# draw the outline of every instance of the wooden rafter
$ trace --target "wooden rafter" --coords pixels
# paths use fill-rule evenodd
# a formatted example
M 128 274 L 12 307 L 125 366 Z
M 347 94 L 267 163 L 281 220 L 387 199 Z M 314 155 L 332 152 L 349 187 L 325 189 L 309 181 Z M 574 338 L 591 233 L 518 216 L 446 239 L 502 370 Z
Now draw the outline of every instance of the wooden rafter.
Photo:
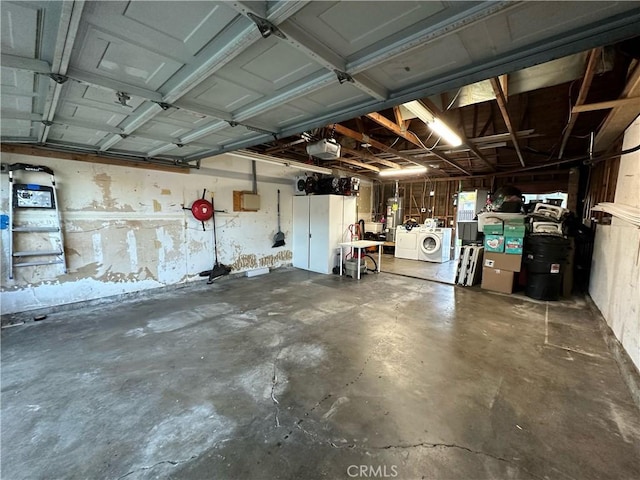
M 402 128 L 406 129 L 408 126 L 409 121 L 403 119 L 402 113 L 399 106 L 394 106 L 393 109 L 394 114 L 396 121 L 397 124 Z
M 426 149 L 423 142 L 414 134 L 411 132 L 404 130 L 395 123 L 378 113 L 369 113 L 367 117 L 399 136 L 420 147 Z M 443 161 L 468 175 L 472 174 L 462 167 L 454 160 L 449 157 L 445 154 L 440 152 L 433 151 L 431 152 Z M 414 163 L 418 163 L 416 160 L 409 157 L 408 160 Z M 387 149 L 388 152 L 391 153 L 391 151 Z M 375 146 L 371 141 L 370 143 Z
M 348 153 L 351 155 L 359 157 L 365 160 L 369 160 L 371 162 L 375 162 L 389 167 L 398 169 L 403 168 L 398 164 L 388 160 L 379 158 L 367 152 L 351 149 L 347 147 L 342 146 L 341 149 L 343 153 Z
M 497 171 L 494 165 L 490 163 L 487 159 L 474 144 L 466 135 L 464 128 L 463 128 L 458 131 L 454 132 L 459 135 L 465 146 L 482 162 L 492 171 Z M 423 102 L 432 112 L 435 115 L 442 118 L 443 114 L 437 107 L 437 106 L 427 99 L 424 99 Z M 462 115 L 462 109 L 459 109 L 462 125 L 464 125 L 464 119 Z
M 265 154 L 270 154 L 280 152 L 288 149 L 294 146 L 307 141 L 306 139 L 299 139 L 274 147 L 270 148 L 264 151 Z
M 495 78 L 491 78 L 490 81 L 495 94 L 497 103 L 509 133 L 521 165 L 524 167 L 525 163 L 519 144 L 517 136 L 507 108 L 507 101 L 501 86 L 499 80 Z
M 368 143 L 372 146 L 378 149 L 394 155 L 417 165 L 428 167 L 425 163 L 415 159 L 410 156 L 396 150 L 378 141 L 373 139 L 366 135 L 352 130 L 340 124 L 335 124 L 335 132 L 354 139 L 363 143 Z
M 598 110 L 614 108 L 622 106 L 633 106 L 640 107 L 640 96 L 634 96 L 636 97 L 623 98 L 608 101 L 600 102 L 589 104 L 585 104 L 578 106 L 574 106 L 571 113 L 579 113 Z
M 596 150 L 607 150 L 638 115 L 638 109 L 633 105 L 623 105 L 617 106 L 609 112 L 595 138 L 594 146 Z M 635 67 L 629 76 L 625 87 L 619 99 L 626 99 L 640 96 L 640 62 Z
M 380 168 L 354 159 L 342 157 L 341 157 L 336 160 L 339 162 L 347 163 L 347 164 L 359 167 L 363 169 L 370 170 L 375 172 L 379 172 Z
M 590 88 L 600 54 L 601 50 L 600 48 L 595 48 L 590 52 L 582 83 L 574 106 L 578 106 L 585 103 L 588 92 Z M 572 110 L 569 121 L 565 129 L 558 156 L 558 160 L 562 158 L 567 144 L 578 117 L 579 112 L 574 113 Z

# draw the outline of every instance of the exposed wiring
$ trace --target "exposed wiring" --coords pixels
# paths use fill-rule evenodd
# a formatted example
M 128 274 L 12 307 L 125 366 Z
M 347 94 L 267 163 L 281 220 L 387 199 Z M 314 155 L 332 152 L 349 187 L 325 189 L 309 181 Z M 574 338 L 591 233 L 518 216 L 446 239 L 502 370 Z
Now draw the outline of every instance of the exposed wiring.
M 459 88 L 456 94 L 445 110 L 447 110 L 451 109 L 451 108 L 458 98 L 462 90 L 462 88 L 463 87 Z
M 602 156 L 599 156 L 591 158 L 587 158 L 584 162 L 585 165 L 594 165 L 598 163 L 612 159 L 635 152 L 640 150 L 640 144 L 636 145 L 636 146 L 626 150 L 623 150 L 619 153 Z M 581 158 L 577 160 L 582 160 Z

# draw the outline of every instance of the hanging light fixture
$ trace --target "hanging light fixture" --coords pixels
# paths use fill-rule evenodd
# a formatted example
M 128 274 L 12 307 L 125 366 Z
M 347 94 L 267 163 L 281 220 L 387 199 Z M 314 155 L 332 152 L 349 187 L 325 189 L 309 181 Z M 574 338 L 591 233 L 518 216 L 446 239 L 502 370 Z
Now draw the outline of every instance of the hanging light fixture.
M 462 145 L 462 141 L 460 137 L 447 126 L 443 121 L 439 119 L 419 101 L 412 101 L 403 104 L 402 106 L 408 110 L 426 124 L 431 130 L 442 138 L 445 142 L 454 147 Z

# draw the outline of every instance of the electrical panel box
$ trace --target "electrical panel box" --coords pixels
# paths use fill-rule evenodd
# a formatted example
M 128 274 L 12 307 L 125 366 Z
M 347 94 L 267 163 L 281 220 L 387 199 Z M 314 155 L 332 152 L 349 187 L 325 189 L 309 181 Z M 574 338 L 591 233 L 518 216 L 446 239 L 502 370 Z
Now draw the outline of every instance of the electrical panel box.
M 242 206 L 243 210 L 254 210 L 256 211 L 260 209 L 260 196 L 257 194 L 249 193 L 244 193 L 242 196 Z
M 256 194 L 252 192 L 244 191 L 233 191 L 233 211 L 248 212 L 252 212 L 259 211 L 260 207 L 260 195 Z

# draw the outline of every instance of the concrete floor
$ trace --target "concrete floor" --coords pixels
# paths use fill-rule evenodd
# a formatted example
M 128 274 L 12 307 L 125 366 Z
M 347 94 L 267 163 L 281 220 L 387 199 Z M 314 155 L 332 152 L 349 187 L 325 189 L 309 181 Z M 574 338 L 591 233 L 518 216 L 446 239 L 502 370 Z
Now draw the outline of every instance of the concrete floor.
M 156 478 L 210 479 L 329 478 L 472 479 L 640 479 L 640 415 L 599 332 L 596 319 L 580 301 L 549 304 L 382 273 L 366 275 L 362 280 L 284 269 L 254 279 L 224 277 L 209 287 L 203 283 L 140 299 L 48 315 L 48 319 L 2 330 L 2 479 L 71 478 L 147 479 Z
M 417 260 L 413 260 L 397 258 L 390 254 L 382 254 L 381 271 L 420 279 L 436 281 L 454 285 L 457 266 L 457 259 L 442 263 L 436 263 Z M 377 259 L 374 253 L 372 256 Z

